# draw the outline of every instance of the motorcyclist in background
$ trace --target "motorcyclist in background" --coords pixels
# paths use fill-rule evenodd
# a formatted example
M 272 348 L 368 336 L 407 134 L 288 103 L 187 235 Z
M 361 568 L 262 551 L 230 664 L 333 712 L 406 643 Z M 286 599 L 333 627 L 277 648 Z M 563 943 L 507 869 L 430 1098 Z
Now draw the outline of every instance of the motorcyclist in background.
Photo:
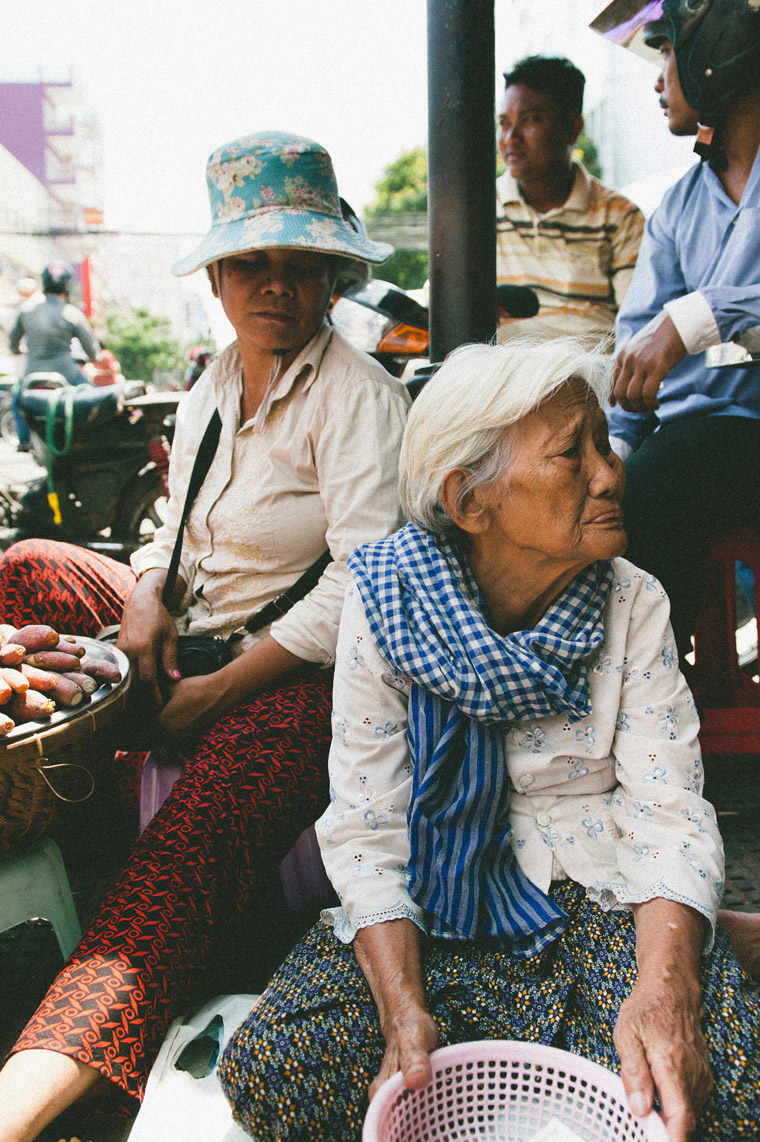
M 213 353 L 207 345 L 198 345 L 191 348 L 188 352 L 188 359 L 189 363 L 184 376 L 184 390 L 189 391 L 200 377 L 207 367 L 213 357 Z
M 9 335 L 9 345 L 14 354 L 21 353 L 21 341 L 26 343 L 26 358 L 20 379 L 33 372 L 57 372 L 72 384 L 86 384 L 90 383 L 75 361 L 71 351 L 72 338 L 77 338 L 90 361 L 99 361 L 100 347 L 84 314 L 67 300 L 73 276 L 72 267 L 62 261 L 46 265 L 42 272 L 41 282 L 44 299 L 36 305 L 20 307 Z M 20 385 L 14 395 L 14 413 L 16 413 Z

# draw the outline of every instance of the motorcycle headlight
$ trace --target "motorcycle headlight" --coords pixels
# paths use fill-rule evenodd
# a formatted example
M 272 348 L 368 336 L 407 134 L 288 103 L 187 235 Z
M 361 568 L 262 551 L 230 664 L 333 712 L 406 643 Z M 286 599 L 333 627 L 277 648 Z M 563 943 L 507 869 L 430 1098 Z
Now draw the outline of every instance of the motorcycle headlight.
M 337 300 L 330 311 L 331 320 L 340 333 L 355 347 L 367 353 L 375 352 L 390 323 L 385 315 L 343 296 Z

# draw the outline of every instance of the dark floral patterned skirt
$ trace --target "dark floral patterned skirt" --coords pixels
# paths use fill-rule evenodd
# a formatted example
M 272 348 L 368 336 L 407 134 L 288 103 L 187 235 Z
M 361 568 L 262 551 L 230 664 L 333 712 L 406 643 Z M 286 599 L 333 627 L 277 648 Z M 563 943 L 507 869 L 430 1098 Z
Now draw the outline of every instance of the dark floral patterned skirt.
M 221 1080 L 241 1127 L 261 1142 L 359 1142 L 368 1103 L 367 1089 L 381 1066 L 385 1047 L 372 997 L 351 946 L 342 945 L 328 928 L 320 924 L 296 947 L 267 988 L 262 999 L 228 1045 L 220 1067 Z M 569 881 L 552 889 L 552 896 L 571 916 L 567 932 L 541 954 L 527 960 L 496 950 L 431 940 L 424 947 L 424 976 L 428 1007 L 439 1028 L 441 1045 L 490 1038 L 526 1040 L 564 1048 L 618 1072 L 620 1063 L 612 1040 L 617 1013 L 636 981 L 635 934 L 631 912 L 605 912 L 586 899 L 584 888 Z M 716 1084 L 701 1118 L 695 1141 L 760 1138 L 760 989 L 741 969 L 725 932 L 719 929 L 713 951 L 703 960 L 704 1028 Z

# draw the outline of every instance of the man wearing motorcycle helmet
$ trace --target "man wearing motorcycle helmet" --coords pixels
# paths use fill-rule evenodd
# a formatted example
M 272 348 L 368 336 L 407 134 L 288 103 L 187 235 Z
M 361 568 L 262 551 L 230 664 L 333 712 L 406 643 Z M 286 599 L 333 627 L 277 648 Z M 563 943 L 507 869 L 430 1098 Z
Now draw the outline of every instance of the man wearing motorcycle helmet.
M 99 360 L 100 347 L 84 314 L 67 300 L 73 276 L 72 267 L 65 262 L 53 262 L 42 270 L 41 281 L 44 298 L 38 305 L 20 307 L 9 336 L 11 352 L 19 354 L 22 337 L 25 341 L 27 350 L 22 376 L 39 371 L 59 373 L 72 384 L 89 383 L 71 354 L 71 342 L 76 336 L 90 360 Z
M 626 459 L 627 480 L 624 502 L 629 557 L 658 576 L 671 599 L 673 626 L 681 659 L 689 650 L 694 621 L 702 598 L 711 540 L 734 527 L 756 523 L 760 515 L 760 388 L 753 368 L 707 368 L 702 350 L 730 339 L 753 345 L 760 326 L 760 240 L 757 226 L 760 192 L 760 5 L 754 0 L 660 0 L 643 5 L 633 0 L 615 0 L 591 25 L 626 47 L 659 47 L 664 67 L 657 86 L 672 132 L 689 134 L 701 123 L 696 149 L 704 160 L 690 169 L 668 192 L 648 222 L 631 288 L 618 315 L 614 394 L 608 420 L 614 448 Z

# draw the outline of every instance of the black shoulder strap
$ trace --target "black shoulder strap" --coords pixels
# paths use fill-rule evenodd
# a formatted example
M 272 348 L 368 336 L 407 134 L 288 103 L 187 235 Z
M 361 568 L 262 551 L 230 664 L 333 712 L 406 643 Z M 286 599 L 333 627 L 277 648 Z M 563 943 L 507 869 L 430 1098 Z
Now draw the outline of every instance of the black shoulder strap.
M 207 426 L 200 444 L 189 482 L 177 535 L 162 593 L 162 603 L 168 608 L 175 587 L 183 540 L 185 525 L 198 492 L 209 470 L 215 454 L 221 431 L 221 419 L 216 409 Z M 244 628 L 252 634 L 283 615 L 315 586 L 331 559 L 330 551 L 325 551 L 288 590 L 267 604 L 247 621 Z
M 184 529 L 194 501 L 212 463 L 220 437 L 221 427 L 221 420 L 218 410 L 215 409 L 202 438 L 191 475 L 173 551 L 162 593 L 162 603 L 168 608 L 175 587 L 184 535 Z

